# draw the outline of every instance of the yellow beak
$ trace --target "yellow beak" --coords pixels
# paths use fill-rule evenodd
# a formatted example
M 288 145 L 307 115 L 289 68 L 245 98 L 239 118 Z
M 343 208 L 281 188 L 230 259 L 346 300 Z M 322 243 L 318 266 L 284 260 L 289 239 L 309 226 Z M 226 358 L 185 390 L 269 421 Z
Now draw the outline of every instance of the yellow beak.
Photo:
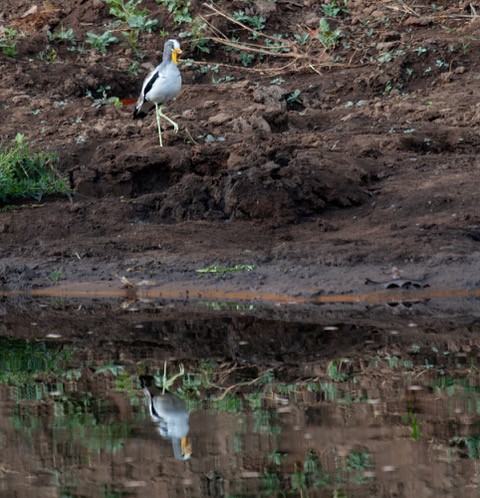
M 172 59 L 175 64 L 177 64 L 178 60 L 178 55 L 182 53 L 182 50 L 180 49 L 173 49 L 172 52 Z

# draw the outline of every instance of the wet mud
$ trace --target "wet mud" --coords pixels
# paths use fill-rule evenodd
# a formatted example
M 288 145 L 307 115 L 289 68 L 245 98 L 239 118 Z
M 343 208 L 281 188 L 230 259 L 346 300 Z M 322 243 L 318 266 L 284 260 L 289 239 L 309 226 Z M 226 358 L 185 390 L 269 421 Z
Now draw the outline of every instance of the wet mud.
M 2 445 L 0 485 L 7 496 L 108 496 L 206 497 L 211 496 L 306 496 L 410 496 L 414 493 L 457 496 L 478 489 L 475 468 L 478 460 L 478 372 L 480 352 L 475 315 L 454 311 L 448 303 L 413 304 L 410 308 L 348 304 L 305 307 L 251 304 L 208 302 L 137 301 L 116 299 L 72 299 L 19 296 L 1 300 L 0 348 L 2 408 L 0 414 Z

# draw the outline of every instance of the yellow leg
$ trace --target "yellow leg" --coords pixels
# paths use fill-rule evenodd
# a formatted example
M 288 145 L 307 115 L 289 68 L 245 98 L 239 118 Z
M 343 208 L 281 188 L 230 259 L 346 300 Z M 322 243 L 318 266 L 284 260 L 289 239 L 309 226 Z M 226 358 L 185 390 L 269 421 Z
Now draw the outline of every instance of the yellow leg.
M 177 133 L 179 129 L 179 125 L 174 121 L 162 112 L 162 105 L 160 108 L 160 116 L 164 118 L 166 120 L 171 123 L 174 129 L 173 131 L 176 133 Z
M 155 104 L 156 112 L 157 126 L 158 130 L 160 147 L 163 147 L 162 136 L 161 131 L 160 116 L 162 115 L 161 108 L 161 106 L 159 110 L 158 105 L 159 104 Z

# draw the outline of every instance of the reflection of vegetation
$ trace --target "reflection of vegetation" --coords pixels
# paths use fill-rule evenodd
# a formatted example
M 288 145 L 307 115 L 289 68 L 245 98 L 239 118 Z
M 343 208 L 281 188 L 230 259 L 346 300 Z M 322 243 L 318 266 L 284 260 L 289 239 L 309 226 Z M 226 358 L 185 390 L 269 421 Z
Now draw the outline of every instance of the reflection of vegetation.
M 471 381 L 465 377 L 458 378 L 454 378 L 447 376 L 442 376 L 435 382 L 434 387 L 438 394 L 444 391 L 449 397 L 454 396 L 460 394 L 464 395 L 465 397 L 469 397 L 480 394 L 480 386 L 471 385 Z
M 351 363 L 348 359 L 342 359 L 338 360 L 333 360 L 328 364 L 327 369 L 327 373 L 330 379 L 337 382 L 342 382 L 347 380 L 351 375 L 347 372 L 348 368 Z
M 377 356 L 372 359 L 370 363 L 371 367 L 376 368 L 380 368 L 386 366 L 391 369 L 400 369 L 398 368 L 407 369 L 413 369 L 413 364 L 412 360 L 408 359 L 402 359 L 398 357 L 387 354 L 383 357 Z
M 257 377 L 237 383 L 232 383 L 226 388 L 220 387 L 223 382 L 241 368 L 234 368 L 229 371 L 222 370 L 222 366 L 210 361 L 206 361 L 199 365 L 196 371 L 186 372 L 183 365 L 179 365 L 179 372 L 168 376 L 166 363 L 162 373 L 157 371 L 154 376 L 156 384 L 177 395 L 186 402 L 189 410 L 203 408 L 217 411 L 236 412 L 242 411 L 243 407 L 242 397 L 233 394 L 241 388 L 254 388 L 271 382 L 274 378 L 271 370 L 267 370 Z M 259 391 L 255 393 L 244 393 L 250 404 L 260 405 L 264 396 L 263 392 Z M 214 391 L 218 391 L 218 395 L 214 395 Z M 204 392 L 209 391 L 208 397 Z
M 290 494 L 294 491 L 302 495 L 312 489 L 333 488 L 331 496 L 345 496 L 343 490 L 334 488 L 339 484 L 363 484 L 368 478 L 364 476 L 368 470 L 372 469 L 373 465 L 370 452 L 362 449 L 349 452 L 344 459 L 337 458 L 337 470 L 332 474 L 322 468 L 318 455 L 313 450 L 307 453 L 303 462 L 298 462 L 295 466 L 294 472 L 289 473 L 287 480 L 278 469 L 264 468 L 261 477 L 261 487 L 263 496 Z
M 123 487 L 121 484 L 113 483 L 111 484 L 103 484 L 100 486 L 100 490 L 102 498 L 123 498 L 129 496 L 133 496 L 137 494 L 127 490 L 119 489 Z
M 42 374 L 46 374 L 54 372 L 61 372 L 65 370 L 66 361 L 71 357 L 71 352 L 67 350 L 62 350 L 57 347 L 52 348 L 41 342 L 31 343 L 25 341 L 5 338 L 0 338 L 0 384 L 10 383 L 16 385 L 22 385 Z
M 449 397 L 457 397 L 463 400 L 465 413 L 480 415 L 480 386 L 472 385 L 472 381 L 468 377 L 454 378 L 446 376 L 442 376 L 434 383 L 434 388 L 437 395 L 444 393 Z
M 91 393 L 87 393 L 83 396 L 69 397 L 65 395 L 55 399 L 53 407 L 53 418 L 50 425 L 53 441 L 57 444 L 69 444 L 73 446 L 78 445 L 98 454 L 101 452 L 114 453 L 121 449 L 124 441 L 131 434 L 131 421 L 118 421 L 115 411 L 109 410 L 104 400 L 98 397 L 94 397 Z M 31 438 L 39 428 L 42 417 L 38 410 L 16 406 L 13 415 L 13 426 L 26 437 Z
M 471 436 L 467 437 L 457 437 L 453 438 L 453 441 L 458 444 L 461 443 L 465 444 L 468 450 L 468 457 L 471 459 L 480 459 L 480 436 Z
M 274 434 L 278 434 L 281 432 L 281 428 L 278 424 L 277 419 L 277 413 L 271 410 L 258 408 L 253 411 L 253 423 L 254 421 L 253 431 L 254 433 L 267 434 L 273 435 Z
M 354 486 L 365 486 L 373 476 L 373 456 L 368 448 L 354 446 L 337 448 L 334 444 L 319 448 L 317 441 L 301 440 L 306 449 L 290 454 L 282 438 L 285 433 L 291 436 L 287 424 L 302 424 L 290 415 L 283 415 L 282 407 L 296 414 L 313 402 L 332 409 L 328 413 L 354 414 L 346 404 L 365 402 L 368 398 L 368 389 L 363 390 L 356 377 L 362 373 L 354 370 L 351 360 L 335 360 L 322 363 L 321 376 L 289 383 L 276 380 L 273 370 L 261 371 L 257 368 L 206 361 L 190 366 L 172 363 L 156 371 L 157 384 L 184 399 L 190 411 L 203 410 L 227 413 L 232 429 L 227 442 L 239 464 L 251 445 L 251 437 L 259 438 L 255 465 L 251 470 L 257 474 L 256 492 L 242 493 L 246 479 L 239 477 L 234 496 L 307 496 L 319 489 L 327 496 L 346 496 Z M 4 340 L 0 345 L 0 365 L 3 361 L 12 370 L 24 362 L 19 371 L 29 371 L 29 381 L 13 389 L 17 399 L 42 402 L 25 404 L 15 409 L 12 418 L 15 428 L 23 437 L 34 440 L 47 424 L 56 451 L 83 455 L 86 459 L 100 452 L 113 453 L 120 451 L 127 438 L 131 437 L 131 420 L 121 420 L 117 406 L 111 406 L 99 395 L 78 390 L 85 380 L 105 384 L 110 392 L 121 393 L 128 398 L 131 406 L 143 407 L 134 411 L 134 416 L 145 417 L 147 410 L 137 379 L 138 373 L 146 369 L 145 365 L 130 366 L 107 363 L 97 368 L 65 370 L 70 355 L 46 345 Z M 442 376 L 434 388 L 444 396 L 469 396 L 468 404 L 478 406 L 480 388 L 470 384 L 467 378 L 455 379 Z M 480 459 L 480 436 L 455 438 L 455 444 L 472 459 Z M 407 412 L 401 422 L 410 426 L 413 439 L 419 439 L 421 426 L 412 405 L 407 405 Z M 305 414 L 306 424 L 315 424 L 322 411 L 313 409 Z M 113 487 L 105 490 L 104 496 L 122 496 L 123 490 Z M 73 380 L 84 374 L 83 382 L 66 383 L 67 376 Z M 383 354 L 381 360 L 383 370 L 391 357 Z M 64 492 L 75 496 L 76 483 Z M 65 486 L 66 477 L 63 473 L 57 480 Z M 54 372 L 58 372 L 60 380 L 52 381 Z M 417 366 L 421 369 L 424 358 L 420 358 Z M 48 380 L 44 382 L 34 382 L 39 378 Z M 402 368 L 401 360 L 395 368 Z M 288 377 L 282 369 L 280 375 Z M 150 363 L 149 368 L 159 368 Z
M 212 310 L 217 311 L 231 310 L 238 311 L 253 311 L 257 308 L 254 304 L 248 303 L 244 303 L 229 301 L 200 301 L 198 304 Z
M 321 469 L 317 455 L 311 450 L 307 455 L 303 463 L 302 469 L 295 472 L 291 475 L 292 490 L 299 490 L 311 488 L 318 488 L 326 486 L 329 481 L 329 477 L 327 473 Z
M 365 476 L 365 472 L 372 468 L 373 466 L 371 454 L 368 450 L 354 450 L 347 454 L 345 465 L 346 470 L 350 475 L 350 482 L 354 482 L 359 484 L 364 482 L 368 479 Z
M 404 418 L 404 422 L 410 425 L 411 429 L 412 437 L 415 441 L 419 439 L 421 437 L 420 428 L 420 423 L 417 418 L 417 414 L 411 409 L 410 408 L 407 414 Z
M 264 469 L 261 478 L 261 482 L 262 494 L 265 496 L 269 496 L 279 494 L 282 490 L 282 483 L 277 473 Z
M 281 453 L 277 451 L 274 451 L 268 455 L 269 460 L 275 465 L 279 466 L 282 462 L 282 459 L 284 459 L 285 455 L 284 453 Z

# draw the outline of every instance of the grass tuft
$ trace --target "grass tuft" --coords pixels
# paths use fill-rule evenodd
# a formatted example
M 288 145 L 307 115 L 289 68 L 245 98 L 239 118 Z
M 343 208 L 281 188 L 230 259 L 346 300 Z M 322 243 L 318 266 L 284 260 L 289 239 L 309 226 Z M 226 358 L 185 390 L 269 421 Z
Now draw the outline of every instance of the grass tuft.
M 0 203 L 5 203 L 12 200 L 22 198 L 33 198 L 39 201 L 45 195 L 59 193 L 69 195 L 70 189 L 68 180 L 60 176 L 55 167 L 58 159 L 54 153 L 44 152 L 31 152 L 25 136 L 19 133 L 16 137 L 13 145 L 9 147 L 0 147 Z

